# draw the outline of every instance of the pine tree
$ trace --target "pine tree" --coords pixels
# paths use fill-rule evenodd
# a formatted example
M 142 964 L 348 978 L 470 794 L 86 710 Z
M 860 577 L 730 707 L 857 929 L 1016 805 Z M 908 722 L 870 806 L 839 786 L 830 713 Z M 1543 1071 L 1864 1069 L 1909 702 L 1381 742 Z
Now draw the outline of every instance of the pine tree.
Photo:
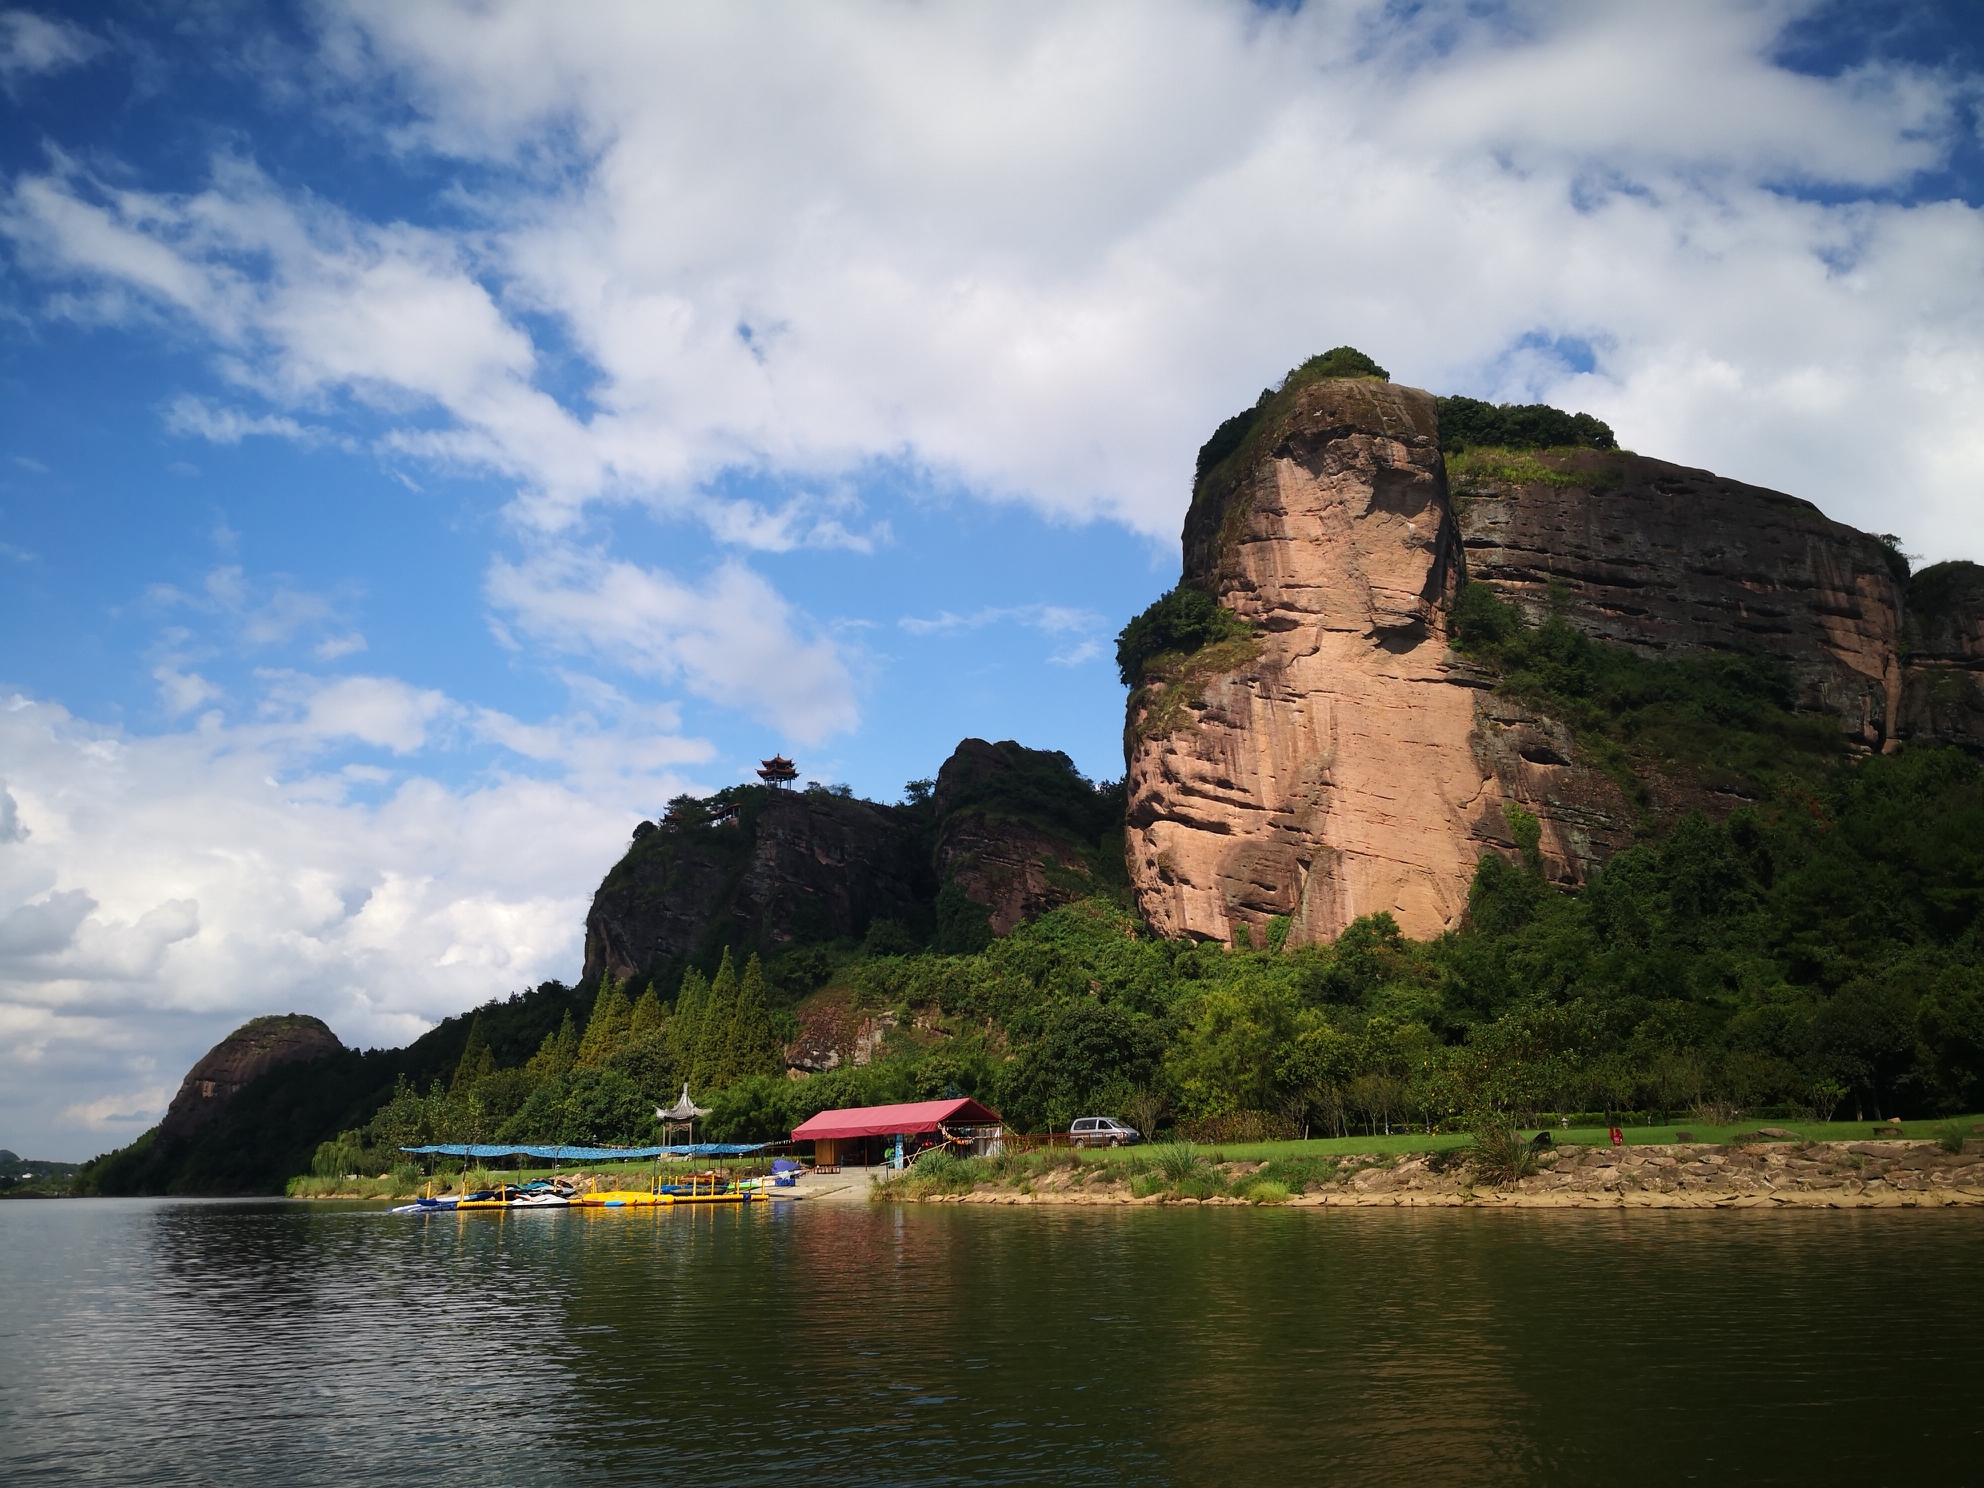
M 727 1075 L 729 1036 L 736 1009 L 739 982 L 731 951 L 726 947 L 717 974 L 711 985 L 698 1036 L 693 1071 L 690 1077 L 694 1085 L 706 1089 L 715 1088 L 728 1083 Z
M 450 1097 L 465 1097 L 476 1081 L 494 1072 L 496 1067 L 494 1056 L 481 1032 L 479 1014 L 472 1021 L 465 1047 L 457 1065 L 449 1087 Z
M 651 983 L 634 1005 L 631 1028 L 631 1037 L 637 1040 L 662 1031 L 668 1018 Z
M 630 1034 L 634 1009 L 624 993 L 624 983 L 615 980 L 610 971 L 602 974 L 600 986 L 577 1053 L 576 1066 L 582 1068 L 599 1068 L 604 1066 Z
M 699 970 L 691 967 L 684 974 L 676 1000 L 674 1015 L 668 1026 L 668 1032 L 672 1062 L 682 1079 L 694 1081 L 694 1069 L 710 995 L 708 983 Z
M 729 1038 L 729 1060 L 726 1084 L 757 1075 L 775 1073 L 780 1062 L 776 1033 L 766 999 L 765 979 L 759 957 L 754 954 L 749 961 L 741 981 Z
M 573 1066 L 577 1055 L 579 1039 L 569 1010 L 566 1010 L 560 1029 L 546 1036 L 539 1049 L 526 1064 L 526 1071 L 537 1084 L 568 1072 Z

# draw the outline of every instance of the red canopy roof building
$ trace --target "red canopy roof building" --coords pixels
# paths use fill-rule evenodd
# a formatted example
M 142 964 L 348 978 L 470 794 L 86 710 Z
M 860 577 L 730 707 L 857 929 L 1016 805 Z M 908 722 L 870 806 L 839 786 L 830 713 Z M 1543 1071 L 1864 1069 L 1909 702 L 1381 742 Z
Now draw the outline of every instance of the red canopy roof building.
M 1001 1118 L 995 1111 L 972 1099 L 953 1099 L 822 1111 L 793 1129 L 794 1141 L 814 1141 L 816 1168 L 836 1169 L 842 1162 L 870 1164 L 892 1149 L 901 1136 L 906 1154 L 937 1145 L 948 1145 L 961 1155 L 991 1155 L 999 1151 L 1003 1135 Z

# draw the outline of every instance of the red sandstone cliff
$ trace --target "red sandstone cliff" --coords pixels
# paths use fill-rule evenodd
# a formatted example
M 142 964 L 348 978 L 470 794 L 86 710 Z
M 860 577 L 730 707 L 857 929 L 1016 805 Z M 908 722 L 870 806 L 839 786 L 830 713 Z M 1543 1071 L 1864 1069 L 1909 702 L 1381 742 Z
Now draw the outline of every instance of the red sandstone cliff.
M 1469 743 L 1474 727 L 1473 690 L 1451 684 L 1442 606 L 1460 580 L 1458 534 L 1450 511 L 1432 396 L 1372 379 L 1328 379 L 1305 386 L 1235 458 L 1243 465 L 1222 488 L 1202 488 L 1186 530 L 1187 581 L 1203 587 L 1262 633 L 1254 655 L 1232 671 L 1145 688 L 1133 697 L 1128 735 L 1128 862 L 1141 911 L 1159 933 L 1226 940 L 1244 923 L 1259 941 L 1271 916 L 1291 916 L 1294 941 L 1329 939 L 1359 914 L 1388 909 L 1412 935 L 1450 925 L 1462 911 L 1475 857 L 1473 826 L 1498 803 Z
M 1912 681 L 1902 641 L 1904 599 L 1882 546 L 1795 498 L 1636 455 L 1598 451 L 1535 456 L 1527 467 L 1463 460 L 1464 480 L 1450 493 L 1432 396 L 1372 379 L 1321 379 L 1264 401 L 1244 443 L 1201 478 L 1185 527 L 1185 579 L 1255 626 L 1256 636 L 1162 671 L 1131 695 L 1127 733 L 1128 864 L 1140 909 L 1159 933 L 1260 944 L 1274 916 L 1288 916 L 1291 942 L 1329 940 L 1357 916 L 1387 911 L 1415 938 L 1456 926 L 1481 852 L 1513 849 L 1503 803 L 1517 802 L 1540 819 L 1547 872 L 1571 883 L 1633 839 L 1633 813 L 1610 778 L 1582 763 L 1566 727 L 1492 691 L 1490 680 L 1449 649 L 1443 606 L 1463 581 L 1484 581 L 1538 618 L 1552 605 L 1585 633 L 1656 656 L 1755 646 L 1783 658 L 1797 680 L 1801 710 L 1832 714 L 1859 747 L 1892 748 L 1899 737 L 1984 739 L 1984 694 L 1970 668 L 1984 664 L 1984 584 L 1955 596 L 1922 648 L 1942 678 Z M 1655 808 L 1718 804 L 1684 782 L 1656 781 Z

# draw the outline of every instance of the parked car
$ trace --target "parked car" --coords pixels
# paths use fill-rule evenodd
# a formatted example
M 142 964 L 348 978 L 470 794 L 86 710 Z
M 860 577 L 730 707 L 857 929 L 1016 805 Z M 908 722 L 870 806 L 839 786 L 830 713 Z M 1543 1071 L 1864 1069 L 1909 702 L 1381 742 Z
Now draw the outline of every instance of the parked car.
M 1070 1134 L 1071 1145 L 1077 1147 L 1119 1147 L 1139 1142 L 1142 1136 L 1137 1130 L 1114 1118 L 1091 1117 L 1078 1119 L 1072 1123 Z

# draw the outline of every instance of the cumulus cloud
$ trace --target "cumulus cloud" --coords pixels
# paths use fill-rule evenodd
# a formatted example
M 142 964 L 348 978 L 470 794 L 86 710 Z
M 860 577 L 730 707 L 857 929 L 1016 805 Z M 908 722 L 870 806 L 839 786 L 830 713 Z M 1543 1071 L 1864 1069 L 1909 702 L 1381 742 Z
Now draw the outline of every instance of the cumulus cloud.
M 133 1095 L 177 1078 L 203 1050 L 248 1016 L 291 1009 L 322 1015 L 349 1044 L 398 1044 L 457 1009 L 579 968 L 587 897 L 635 822 L 689 783 L 680 771 L 711 756 L 709 745 L 680 735 L 668 710 L 641 709 L 601 722 L 594 708 L 532 725 L 381 677 L 313 681 L 289 673 L 270 680 L 273 708 L 234 725 L 210 714 L 191 730 L 146 737 L 83 722 L 56 704 L 22 696 L 0 700 L 0 755 L 9 765 L 0 829 L 0 1040 L 9 1050 L 11 1079 L 0 1086 L 0 1112 L 13 1144 L 77 1156 L 77 1122 L 110 1131 L 116 1112 L 156 1111 Z M 451 783 L 432 752 L 408 769 L 438 719 L 448 720 L 459 747 L 488 747 L 532 769 L 488 769 Z M 335 747 L 356 738 L 390 751 L 399 768 L 345 767 Z
M 806 621 L 760 576 L 737 561 L 723 564 L 698 585 L 663 572 L 562 545 L 517 563 L 499 560 L 491 567 L 486 586 L 490 601 L 517 631 L 563 651 L 600 656 L 648 677 L 680 682 L 698 696 L 745 711 L 798 742 L 811 743 L 852 728 L 860 721 L 854 679 L 835 641 L 813 634 Z
M 1404 379 L 1446 390 L 1563 401 L 1609 416 L 1630 444 L 1808 493 L 1845 518 L 1893 524 L 1874 492 L 1897 483 L 1919 494 L 1921 545 L 1984 543 L 1965 477 L 1983 452 L 1979 213 L 1959 203 L 1903 204 L 1896 195 L 1946 156 L 1965 79 L 1879 63 L 1820 79 L 1777 66 L 1772 48 L 1804 4 L 1328 4 L 1265 13 L 1242 3 L 720 9 L 601 4 L 580 27 L 554 8 L 352 0 L 327 20 L 321 59 L 339 87 L 403 112 L 398 147 L 493 169 L 474 233 L 366 220 L 278 189 L 243 161 L 221 160 L 209 190 L 179 197 L 110 187 L 69 164 L 16 182 L 6 227 L 33 263 L 195 319 L 244 383 L 280 404 L 351 397 L 388 416 L 391 451 L 490 470 L 519 482 L 518 516 L 549 531 L 572 525 L 590 501 L 635 498 L 702 517 L 727 542 L 775 547 L 838 539 L 834 528 L 719 500 L 706 487 L 726 469 L 826 480 L 899 458 L 931 480 L 1168 537 L 1177 530 L 1193 448 L 1214 422 L 1303 355 L 1343 340 L 1371 348 Z M 550 352 L 575 352 L 594 375 L 582 403 L 551 396 L 540 374 Z M 1892 419 L 1916 431 L 1902 449 L 1863 436 Z

